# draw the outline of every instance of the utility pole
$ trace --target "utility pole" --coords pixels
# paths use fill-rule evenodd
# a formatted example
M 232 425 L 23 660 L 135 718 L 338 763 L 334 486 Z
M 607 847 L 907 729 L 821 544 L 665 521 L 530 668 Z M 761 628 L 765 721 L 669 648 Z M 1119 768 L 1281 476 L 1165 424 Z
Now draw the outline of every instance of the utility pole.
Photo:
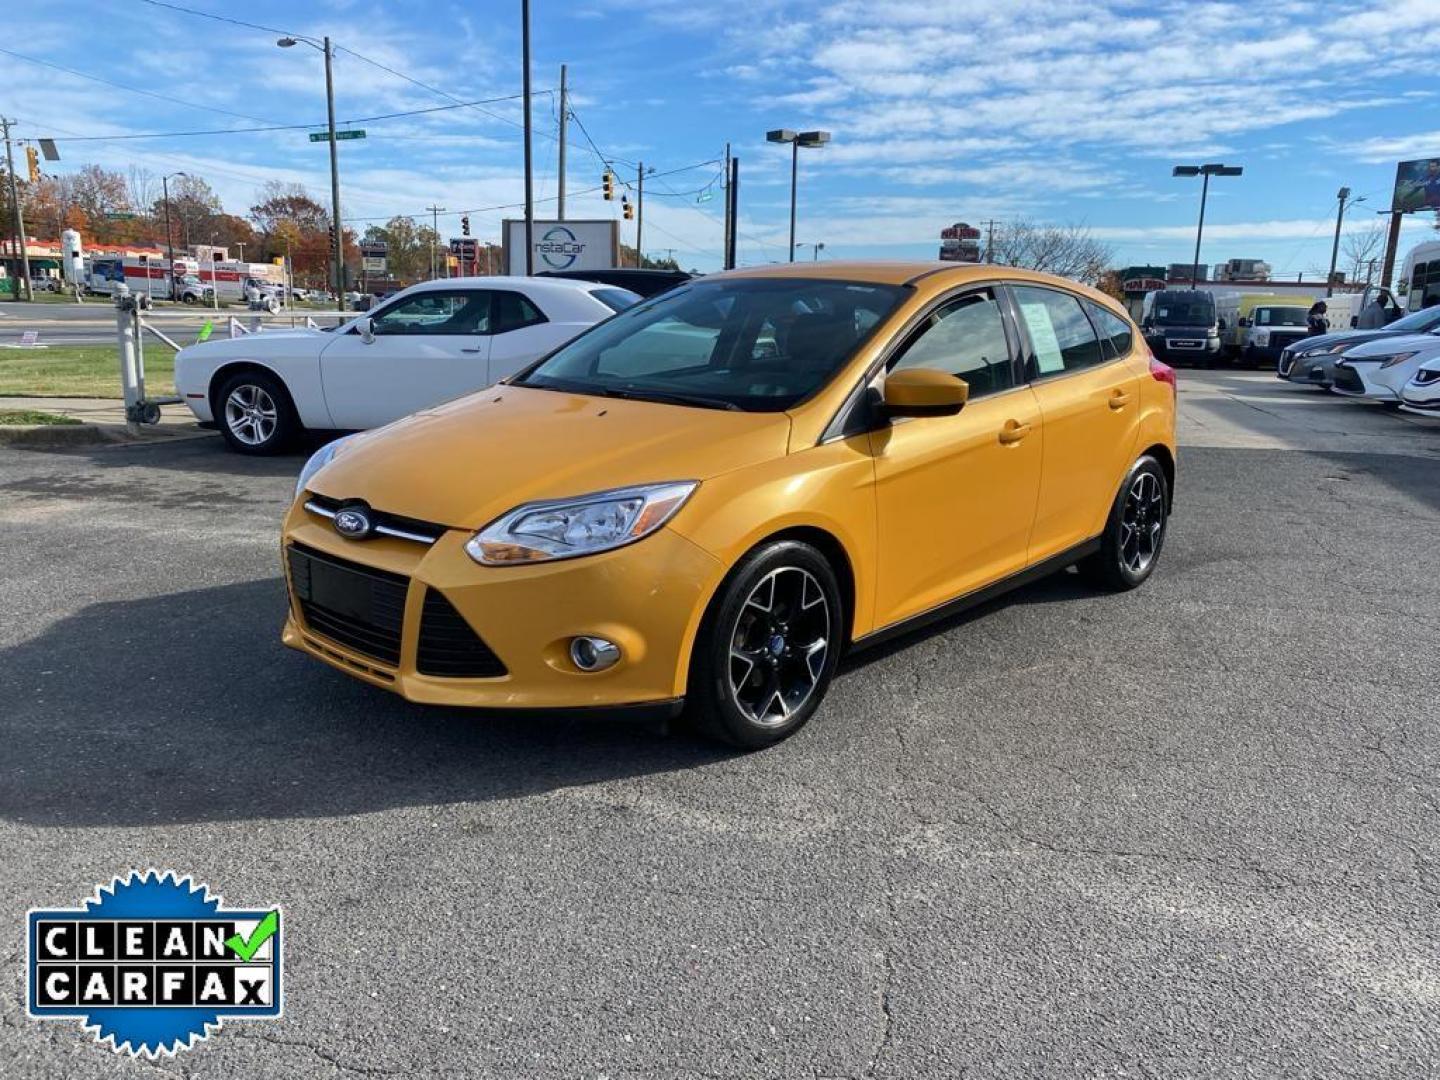
M 24 225 L 13 158 L 13 150 L 10 132 L 11 121 L 0 116 L 0 126 L 3 130 L 5 144 L 10 196 L 12 204 L 12 219 L 21 267 L 21 276 L 15 287 L 13 299 L 18 302 L 21 298 L 22 285 L 27 299 L 34 300 L 30 282 L 30 270 Z
M 1338 205 L 1336 223 L 1332 248 L 1332 254 L 1327 282 L 1326 297 L 1333 296 L 1333 285 L 1337 263 L 1341 229 L 1344 214 L 1350 194 L 1350 188 L 1341 186 L 1337 194 Z M 1350 206 L 1365 200 L 1365 195 L 1350 201 Z
M 725 253 L 725 269 L 734 269 L 737 264 L 738 206 L 740 158 L 731 156 L 727 198 L 729 206 L 729 231 L 726 238 Z
M 987 228 L 987 241 L 984 262 L 988 264 L 993 264 L 994 260 L 994 252 L 993 248 L 994 234 L 994 228 L 997 223 L 993 218 L 983 223 Z
M 729 188 L 731 153 L 731 147 L 729 141 L 725 144 L 724 165 L 722 175 L 722 190 L 724 194 L 724 220 L 722 246 L 722 269 L 727 270 L 732 268 L 730 262 L 731 202 Z
M 643 184 L 645 172 L 643 161 L 637 163 L 637 195 L 636 218 L 636 268 L 643 268 L 644 257 L 642 240 L 643 234 Z
M 557 219 L 561 221 L 565 221 L 566 209 L 566 155 L 567 145 L 568 109 L 567 65 L 562 63 L 560 71 L 559 106 L 558 173 Z
M 438 212 L 444 212 L 446 208 L 433 205 L 424 209 L 432 213 L 432 234 L 430 248 L 430 258 L 431 280 L 435 280 L 437 276 L 436 247 L 438 236 Z
M 336 284 L 337 310 L 345 311 L 345 276 L 343 254 L 343 232 L 338 173 L 338 146 L 336 134 L 332 63 L 332 48 L 330 38 L 326 35 L 323 39 L 323 50 L 325 67 L 331 177 L 334 276 Z
M 533 241 L 534 223 L 531 76 L 530 7 L 529 0 L 522 0 L 521 6 L 522 24 L 522 87 L 524 111 L 524 179 L 525 225 L 524 229 L 525 249 L 524 267 L 526 276 L 534 275 L 534 245 Z

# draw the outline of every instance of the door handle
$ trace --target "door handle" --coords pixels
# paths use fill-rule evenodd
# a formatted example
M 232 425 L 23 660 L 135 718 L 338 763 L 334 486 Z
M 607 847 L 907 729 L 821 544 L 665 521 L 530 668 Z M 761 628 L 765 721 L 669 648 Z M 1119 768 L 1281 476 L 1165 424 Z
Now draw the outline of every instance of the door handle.
M 1018 443 L 1026 437 L 1032 429 L 1032 424 L 1022 424 L 1012 419 L 1007 421 L 1000 431 L 998 437 L 1001 445 L 1013 445 Z
M 481 353 L 482 349 L 478 347 L 462 347 L 461 351 L 464 353 L 475 354 Z
M 1130 402 L 1130 395 L 1122 390 L 1116 389 L 1111 395 L 1108 400 L 1108 404 L 1111 409 L 1117 411 L 1124 408 Z

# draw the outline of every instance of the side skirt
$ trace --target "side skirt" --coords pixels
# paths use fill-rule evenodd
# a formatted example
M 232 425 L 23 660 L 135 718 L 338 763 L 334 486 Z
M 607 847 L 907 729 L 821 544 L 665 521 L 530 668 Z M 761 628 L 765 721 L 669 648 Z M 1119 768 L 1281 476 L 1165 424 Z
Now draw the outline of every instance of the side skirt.
M 883 643 L 959 614 L 1015 589 L 1059 572 L 1098 551 L 1101 546 L 1101 537 L 1095 537 L 1000 580 L 905 619 L 874 631 L 852 642 L 851 651 L 857 652 Z

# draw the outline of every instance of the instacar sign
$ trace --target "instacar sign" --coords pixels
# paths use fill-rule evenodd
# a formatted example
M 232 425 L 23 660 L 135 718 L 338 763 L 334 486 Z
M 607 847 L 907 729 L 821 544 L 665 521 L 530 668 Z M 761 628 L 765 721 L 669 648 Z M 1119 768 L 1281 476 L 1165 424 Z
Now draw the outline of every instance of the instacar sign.
M 534 271 L 596 270 L 613 268 L 618 265 L 619 225 L 615 220 L 561 220 L 534 220 L 532 227 Z M 520 275 L 525 274 L 525 222 L 519 219 L 507 219 L 504 223 L 503 236 L 506 273 Z

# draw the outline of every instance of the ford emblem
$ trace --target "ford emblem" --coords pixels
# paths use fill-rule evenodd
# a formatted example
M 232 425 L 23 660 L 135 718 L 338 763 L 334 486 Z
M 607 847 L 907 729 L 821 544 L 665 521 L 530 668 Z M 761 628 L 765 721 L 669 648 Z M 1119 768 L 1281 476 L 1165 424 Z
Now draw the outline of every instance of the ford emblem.
M 358 540 L 368 537 L 374 528 L 368 511 L 362 507 L 350 507 L 338 510 L 333 520 L 334 527 L 337 532 L 348 539 Z

